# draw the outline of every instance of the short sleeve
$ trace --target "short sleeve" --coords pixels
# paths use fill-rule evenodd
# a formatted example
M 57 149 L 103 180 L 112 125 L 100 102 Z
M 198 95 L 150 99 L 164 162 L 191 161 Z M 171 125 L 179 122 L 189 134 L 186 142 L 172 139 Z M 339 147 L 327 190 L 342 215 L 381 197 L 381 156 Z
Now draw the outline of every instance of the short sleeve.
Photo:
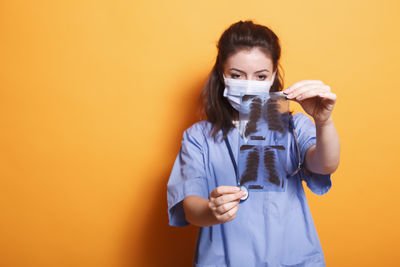
M 308 149 L 312 146 L 316 144 L 316 131 L 315 126 L 311 119 L 307 116 L 301 113 L 294 114 L 294 121 L 295 129 L 298 139 L 299 146 L 301 154 L 302 163 L 303 167 L 306 153 Z M 331 180 L 331 174 L 322 174 L 312 173 L 303 169 L 299 173 L 300 179 L 306 181 L 307 186 L 312 192 L 318 195 L 322 195 L 328 192 L 332 185 Z
M 205 157 L 204 157 L 202 132 L 198 128 L 193 126 L 184 132 L 180 150 L 177 156 L 172 169 L 167 186 L 167 196 L 168 208 L 169 224 L 172 226 L 184 226 L 189 224 L 186 220 L 183 207 L 183 199 L 188 196 L 193 195 L 208 198 L 208 186 L 206 178 L 205 165 Z

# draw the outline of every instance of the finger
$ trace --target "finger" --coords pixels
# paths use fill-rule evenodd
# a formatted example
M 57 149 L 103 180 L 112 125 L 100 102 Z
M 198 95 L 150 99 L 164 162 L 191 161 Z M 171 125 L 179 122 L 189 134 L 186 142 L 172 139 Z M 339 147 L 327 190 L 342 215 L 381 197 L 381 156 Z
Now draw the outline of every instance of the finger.
M 302 101 L 306 99 L 312 98 L 317 96 L 325 100 L 336 101 L 336 96 L 334 93 L 321 91 L 307 91 L 302 94 L 297 96 L 296 99 L 298 101 Z
M 303 80 L 298 82 L 297 82 L 293 84 L 284 90 L 284 91 L 289 93 L 290 92 L 300 87 L 307 85 L 324 85 L 324 83 L 322 81 L 318 80 Z
M 216 205 L 217 206 L 223 205 L 223 204 L 237 200 L 244 196 L 245 192 L 244 191 L 240 191 L 240 192 L 233 194 L 225 194 L 216 198 L 215 198 L 214 202 Z
M 289 94 L 286 96 L 290 99 L 298 98 L 296 97 L 308 91 L 313 91 L 311 90 L 325 92 L 330 92 L 330 87 L 326 85 L 305 85 L 294 90 Z
M 227 222 L 233 220 L 236 216 L 236 214 L 238 210 L 239 206 L 238 205 L 236 206 L 225 213 L 221 215 L 221 220 L 225 222 Z
M 220 187 L 216 187 L 211 193 L 210 196 L 215 198 L 225 194 L 229 194 L 239 192 L 240 190 L 240 188 L 235 186 L 218 186 Z
M 235 207 L 239 204 L 239 200 L 237 200 L 235 201 L 226 203 L 217 207 L 215 211 L 219 214 L 221 214 L 221 215 L 225 213 Z
M 322 90 L 328 92 L 332 91 L 331 90 L 330 86 L 322 84 L 318 85 L 312 84 L 314 85 L 308 84 L 297 88 L 292 91 L 291 92 L 289 95 L 300 93 L 301 93 L 308 90 L 315 89 Z
M 337 98 L 337 95 L 334 93 L 330 92 L 325 94 L 325 98 L 332 100 L 336 102 Z
M 284 90 L 285 93 L 289 93 L 296 89 L 296 88 L 309 84 L 320 85 L 325 84 L 322 81 L 318 80 L 303 80 L 298 82 L 297 82 L 293 84 Z
M 217 206 L 215 205 L 214 200 L 215 199 L 211 200 L 211 198 L 209 202 L 208 201 L 208 206 L 210 210 L 215 211 L 216 211 Z

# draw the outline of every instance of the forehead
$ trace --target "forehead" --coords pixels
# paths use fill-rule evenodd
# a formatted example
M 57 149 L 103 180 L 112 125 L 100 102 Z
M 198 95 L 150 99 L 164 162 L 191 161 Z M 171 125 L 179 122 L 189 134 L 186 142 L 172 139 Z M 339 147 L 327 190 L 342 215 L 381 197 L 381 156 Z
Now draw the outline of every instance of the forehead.
M 225 69 L 236 68 L 248 72 L 253 72 L 257 71 L 261 69 L 267 69 L 272 72 L 273 67 L 273 63 L 270 57 L 259 48 L 252 48 L 250 49 L 243 49 L 228 57 L 225 64 Z

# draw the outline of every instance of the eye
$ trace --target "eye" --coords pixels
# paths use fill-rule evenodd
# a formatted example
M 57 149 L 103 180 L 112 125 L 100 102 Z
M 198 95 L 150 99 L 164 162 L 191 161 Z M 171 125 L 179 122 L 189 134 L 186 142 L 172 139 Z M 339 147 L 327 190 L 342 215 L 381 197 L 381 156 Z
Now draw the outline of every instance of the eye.
M 232 73 L 230 74 L 231 78 L 236 79 L 240 78 L 240 74 L 234 73 Z
M 265 75 L 259 75 L 257 76 L 258 80 L 261 80 L 262 81 L 266 79 L 268 77 Z

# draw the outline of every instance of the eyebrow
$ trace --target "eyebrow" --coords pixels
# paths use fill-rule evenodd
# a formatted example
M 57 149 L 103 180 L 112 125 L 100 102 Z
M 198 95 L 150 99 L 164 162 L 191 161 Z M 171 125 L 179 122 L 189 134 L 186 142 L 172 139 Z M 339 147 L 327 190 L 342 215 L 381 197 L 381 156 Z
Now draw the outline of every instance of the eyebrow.
M 246 74 L 245 72 L 239 69 L 234 68 L 230 68 L 230 70 L 233 70 Z M 257 73 L 265 71 L 269 72 L 269 70 L 267 69 L 264 69 L 254 72 Z

